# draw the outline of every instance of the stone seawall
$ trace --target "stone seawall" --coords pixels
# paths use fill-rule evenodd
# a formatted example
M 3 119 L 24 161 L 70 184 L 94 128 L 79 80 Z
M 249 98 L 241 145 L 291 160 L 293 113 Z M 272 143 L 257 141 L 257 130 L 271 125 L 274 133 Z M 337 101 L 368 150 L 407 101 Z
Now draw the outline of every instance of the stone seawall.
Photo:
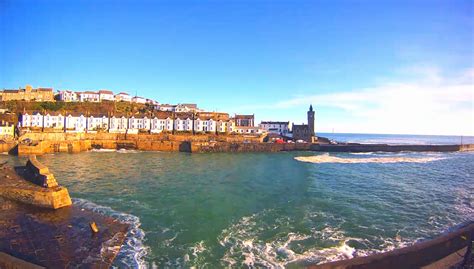
M 11 142 L 9 143 L 0 144 L 0 153 L 9 152 L 18 144 L 16 143 Z
M 326 144 L 292 143 L 282 144 L 261 142 L 262 137 L 250 137 L 234 135 L 220 135 L 202 134 L 194 136 L 187 134 L 134 134 L 86 133 L 28 133 L 20 138 L 20 142 L 27 138 L 33 142 L 27 144 L 19 143 L 18 148 L 18 155 L 37 155 L 60 152 L 74 153 L 94 149 L 130 149 L 146 151 L 166 151 L 199 153 L 212 152 L 264 152 L 297 151 L 340 152 L 398 152 L 402 151 L 435 152 L 474 151 L 474 145 L 397 145 L 375 144 Z M 10 144 L 4 144 L 4 152 L 13 148 Z
M 191 152 L 194 153 L 217 152 L 270 152 L 293 151 L 307 151 L 311 149 L 311 144 L 307 143 L 295 144 L 285 144 L 263 143 L 240 143 L 212 142 L 196 142 L 191 144 Z
M 140 141 L 138 140 L 153 141 L 178 141 L 205 142 L 209 141 L 232 142 L 263 142 L 263 137 L 236 135 L 230 135 L 222 134 L 218 135 L 212 134 L 198 134 L 194 135 L 186 134 L 173 134 L 169 133 L 149 134 L 144 133 L 142 134 L 126 134 L 104 133 L 39 133 L 33 132 L 31 133 L 27 133 L 21 136 L 20 140 L 28 138 L 35 141 L 53 141 L 57 142 L 64 141 L 79 141 L 86 140 L 99 141 L 103 140 L 107 141 L 124 140 L 133 140 Z
M 322 145 L 314 144 L 310 149 L 314 151 L 329 152 L 378 152 L 376 151 L 385 152 L 399 152 L 403 151 L 420 152 L 444 152 L 467 151 L 474 150 L 474 145 L 397 145 L 375 144 L 349 144 L 327 145 Z

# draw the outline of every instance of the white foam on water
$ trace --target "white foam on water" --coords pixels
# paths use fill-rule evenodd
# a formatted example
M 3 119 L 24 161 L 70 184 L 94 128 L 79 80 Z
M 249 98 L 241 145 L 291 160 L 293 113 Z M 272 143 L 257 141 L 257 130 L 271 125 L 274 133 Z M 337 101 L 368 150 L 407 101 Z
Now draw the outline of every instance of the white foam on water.
M 108 152 L 116 152 L 116 150 L 114 149 L 91 149 L 90 152 L 103 152 L 101 153 Z
M 349 158 L 339 157 L 327 155 L 317 155 L 313 156 L 301 156 L 293 158 L 298 161 L 312 163 L 424 163 L 441 160 L 446 158 L 440 157 L 411 157 L 401 156 L 381 157 L 359 158 Z
M 311 229 L 311 234 L 304 234 L 293 232 L 284 235 L 280 235 L 275 239 L 266 242 L 258 238 L 261 232 L 266 229 L 259 224 L 258 219 L 267 213 L 264 212 L 244 217 L 237 222 L 225 229 L 218 238 L 220 245 L 226 249 L 225 253 L 221 261 L 223 267 L 246 267 L 253 268 L 257 267 L 276 268 L 284 268 L 291 264 L 304 264 L 306 263 L 317 264 L 373 254 L 383 252 L 410 245 L 415 242 L 398 236 L 395 238 L 382 238 L 382 245 L 377 249 L 357 249 L 351 246 L 351 242 L 357 242 L 367 246 L 368 239 L 349 237 L 340 228 L 327 225 L 324 227 Z M 323 242 L 326 247 L 314 246 L 309 246 L 305 249 L 299 252 L 295 246 L 300 246 L 308 240 Z
M 139 153 L 142 151 L 134 150 L 124 149 L 120 149 L 115 151 L 118 153 Z
M 353 155 L 371 155 L 375 153 L 376 152 L 353 152 L 349 154 Z
M 73 198 L 73 203 L 78 206 L 92 211 L 97 213 L 115 218 L 121 222 L 129 224 L 130 226 L 127 236 L 121 249 L 116 258 L 115 262 L 121 265 L 118 267 L 137 268 L 147 268 L 145 258 L 148 253 L 149 249 L 144 243 L 145 232 L 140 228 L 141 224 L 140 219 L 136 216 L 121 212 L 116 211 L 109 207 L 98 205 L 85 199 Z

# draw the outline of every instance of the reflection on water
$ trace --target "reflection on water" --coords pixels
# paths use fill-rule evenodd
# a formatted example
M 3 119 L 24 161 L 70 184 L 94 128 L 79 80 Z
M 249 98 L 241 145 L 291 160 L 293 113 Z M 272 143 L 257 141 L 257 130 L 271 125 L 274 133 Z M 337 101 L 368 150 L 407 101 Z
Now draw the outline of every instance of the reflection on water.
M 363 255 L 398 248 L 435 235 L 454 225 L 474 218 L 473 199 L 474 153 L 444 153 L 436 154 L 414 153 L 375 153 L 360 155 L 343 153 L 316 155 L 312 153 L 196 154 L 122 151 L 118 152 L 88 152 L 77 154 L 58 154 L 39 157 L 54 173 L 59 182 L 67 186 L 76 202 L 86 203 L 106 214 L 116 214 L 133 223 L 135 228 L 117 262 L 118 267 L 137 266 L 141 260 L 146 266 L 171 267 L 238 267 L 249 266 L 278 267 L 306 261 L 321 262 Z M 0 162 L 6 160 L 18 164 L 25 161 L 1 154 Z M 308 163 L 294 159 L 312 160 Z

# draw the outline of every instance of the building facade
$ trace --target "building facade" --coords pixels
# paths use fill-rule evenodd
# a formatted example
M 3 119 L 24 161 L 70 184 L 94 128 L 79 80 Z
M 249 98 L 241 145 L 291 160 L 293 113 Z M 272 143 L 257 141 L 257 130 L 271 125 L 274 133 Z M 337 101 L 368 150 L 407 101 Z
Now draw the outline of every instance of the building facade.
M 270 133 L 273 133 L 282 135 L 286 135 L 290 133 L 291 127 L 291 125 L 289 121 L 284 122 L 278 121 L 262 121 L 259 125 L 259 127 L 265 130 Z
M 236 127 L 234 121 L 230 120 L 214 119 L 217 117 L 209 113 L 204 113 L 201 117 L 188 113 L 176 113 L 158 112 L 155 116 L 143 115 L 134 115 L 130 116 L 124 115 L 114 115 L 110 116 L 104 115 L 86 115 L 82 113 L 70 113 L 63 115 L 60 113 L 49 112 L 44 115 L 38 112 L 33 113 L 22 113 L 20 126 L 27 129 L 34 128 L 44 128 L 61 129 L 67 132 L 84 132 L 107 131 L 111 133 L 131 133 L 146 132 L 155 133 L 180 131 L 191 133 L 194 129 L 194 132 L 223 133 L 260 134 L 265 131 L 256 127 Z
M 0 139 L 9 139 L 14 137 L 15 129 L 14 125 L 6 123 L 7 124 L 0 124 Z
M 80 102 L 100 102 L 100 97 L 99 93 L 91 91 L 87 91 L 83 92 L 79 92 L 79 98 Z
M 59 100 L 65 102 L 78 102 L 79 100 L 78 94 L 76 92 L 67 90 L 62 90 L 64 91 L 59 91 Z
M 100 102 L 105 101 L 115 101 L 115 97 L 112 91 L 106 90 L 101 90 L 98 92 L 99 96 L 99 100 Z
M 255 116 L 253 115 L 238 115 L 236 114 L 234 118 L 235 122 L 236 122 L 236 126 L 243 126 L 250 127 L 254 127 L 254 122 Z
M 0 91 L 0 101 L 22 100 L 29 101 L 54 101 L 54 94 L 52 88 L 38 88 L 34 89 L 28 84 L 25 88 L 16 90 L 6 90 Z
M 132 101 L 132 97 L 128 94 L 123 92 L 119 92 L 121 93 L 117 94 L 114 96 L 116 101 L 119 102 L 121 101 L 126 102 L 130 102 Z

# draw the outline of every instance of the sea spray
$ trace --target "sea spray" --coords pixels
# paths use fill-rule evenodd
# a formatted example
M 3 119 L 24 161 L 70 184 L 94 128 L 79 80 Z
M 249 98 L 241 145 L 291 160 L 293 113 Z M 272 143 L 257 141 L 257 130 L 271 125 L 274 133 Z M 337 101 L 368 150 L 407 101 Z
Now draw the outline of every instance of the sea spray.
M 394 157 L 380 157 L 358 158 L 349 158 L 339 157 L 327 155 L 316 155 L 314 156 L 299 156 L 294 158 L 295 160 L 303 162 L 316 163 L 342 163 L 346 164 L 353 163 L 424 163 L 436 161 L 446 159 L 441 157 L 408 157 L 404 156 Z

